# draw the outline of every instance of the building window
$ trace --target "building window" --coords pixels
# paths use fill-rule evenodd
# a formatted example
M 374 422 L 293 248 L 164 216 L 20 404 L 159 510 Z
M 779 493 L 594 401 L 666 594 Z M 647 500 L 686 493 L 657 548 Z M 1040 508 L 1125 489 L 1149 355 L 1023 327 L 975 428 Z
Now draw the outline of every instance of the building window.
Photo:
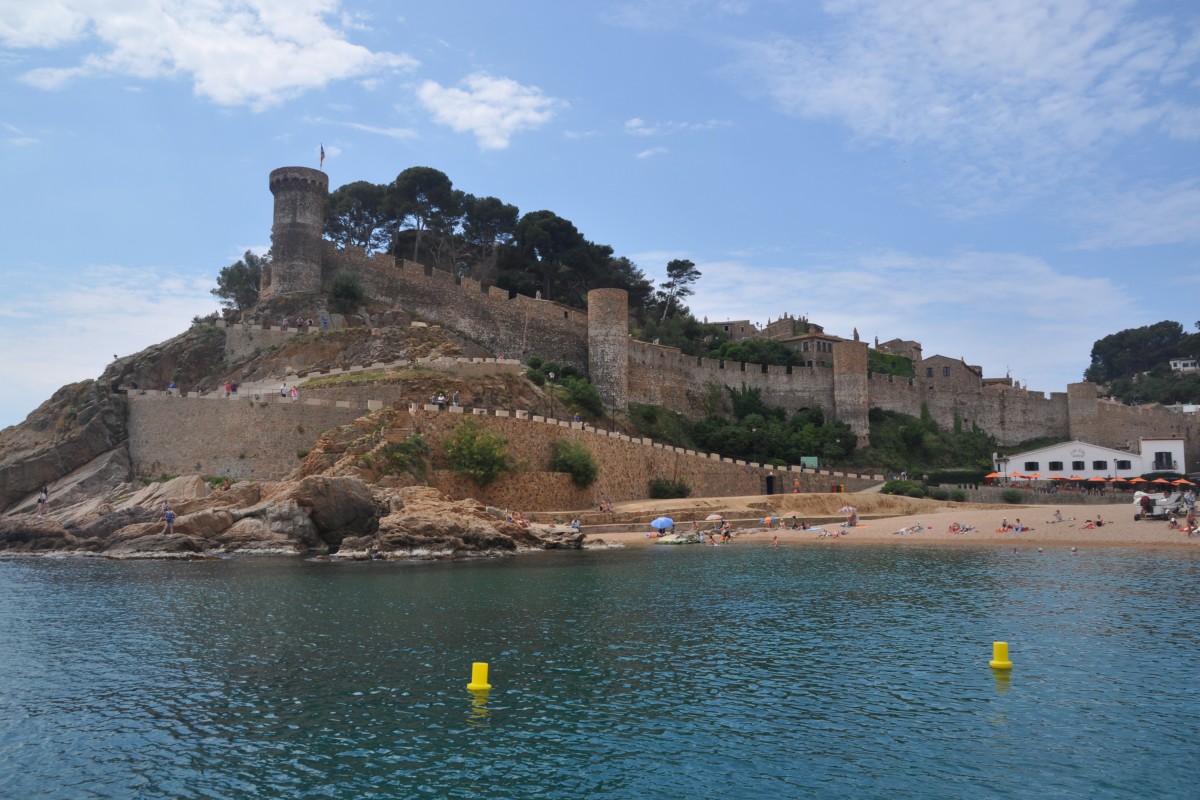
M 1098 471 L 1106 471 L 1108 468 L 1108 460 L 1094 460 L 1092 463 L 1092 469 Z
M 1049 470 L 1053 472 L 1059 472 L 1063 470 L 1063 462 L 1059 461 L 1050 461 L 1048 465 Z
M 1170 452 L 1160 451 L 1154 453 L 1154 470 L 1169 470 L 1174 469 L 1174 461 Z
M 932 378 L 933 376 L 933 368 L 931 367 L 927 367 L 926 371 L 927 377 Z
M 1085 462 L 1081 460 L 1072 461 L 1072 471 L 1085 470 Z
M 802 350 L 806 352 L 809 350 L 809 342 L 805 340 L 802 344 Z
M 948 377 L 950 374 L 950 367 L 945 365 L 942 369 L 942 373 L 943 377 Z
M 1039 468 L 1039 462 L 1035 461 L 1028 461 L 1024 463 L 1024 471 L 1029 472 L 1037 471 Z
M 1117 470 L 1128 470 L 1132 469 L 1132 465 L 1131 461 L 1127 460 L 1116 460 L 1115 464 Z

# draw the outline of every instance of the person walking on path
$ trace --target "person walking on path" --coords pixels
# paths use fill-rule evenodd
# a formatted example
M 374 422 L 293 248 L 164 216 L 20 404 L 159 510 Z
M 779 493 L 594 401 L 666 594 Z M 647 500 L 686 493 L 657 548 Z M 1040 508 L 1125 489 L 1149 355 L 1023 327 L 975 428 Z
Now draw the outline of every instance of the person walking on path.
M 295 401 L 299 399 L 299 393 L 297 387 L 293 386 L 290 391 L 290 400 Z
M 48 487 L 43 483 L 39 490 L 37 501 L 37 509 L 36 516 L 40 518 L 44 517 L 45 511 L 45 506 L 48 499 Z
M 287 387 L 286 382 L 281 383 L 280 392 L 280 397 L 287 397 Z

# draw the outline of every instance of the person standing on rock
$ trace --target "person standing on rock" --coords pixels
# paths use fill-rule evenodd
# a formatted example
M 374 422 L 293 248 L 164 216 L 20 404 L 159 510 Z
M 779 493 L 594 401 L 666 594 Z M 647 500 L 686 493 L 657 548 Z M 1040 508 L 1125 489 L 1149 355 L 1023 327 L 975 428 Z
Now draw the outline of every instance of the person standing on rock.
M 280 397 L 287 397 L 287 389 L 286 382 L 281 383 L 280 392 Z
M 169 535 L 173 535 L 173 524 L 176 518 L 176 514 L 167 502 L 164 500 L 164 511 L 162 517 L 164 525 L 158 536 L 159 539 L 164 538 L 164 534 Z
M 36 516 L 40 518 L 44 517 L 46 503 L 48 499 L 48 488 L 44 483 L 40 488 L 37 500 L 37 509 Z

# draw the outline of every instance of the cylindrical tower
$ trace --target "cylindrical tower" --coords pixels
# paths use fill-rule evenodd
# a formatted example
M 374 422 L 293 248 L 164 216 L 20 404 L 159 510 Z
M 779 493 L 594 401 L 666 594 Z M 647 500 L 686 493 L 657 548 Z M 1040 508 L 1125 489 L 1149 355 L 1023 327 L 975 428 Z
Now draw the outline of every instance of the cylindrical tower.
M 608 408 L 627 409 L 628 397 L 629 346 L 628 295 L 624 289 L 595 289 L 588 292 L 588 362 L 590 379 Z
M 274 197 L 274 213 L 272 233 L 272 261 L 268 273 L 264 275 L 260 293 L 262 298 L 319 293 L 321 286 L 321 255 L 329 177 L 322 171 L 304 167 L 284 167 L 271 171 L 268 184 Z

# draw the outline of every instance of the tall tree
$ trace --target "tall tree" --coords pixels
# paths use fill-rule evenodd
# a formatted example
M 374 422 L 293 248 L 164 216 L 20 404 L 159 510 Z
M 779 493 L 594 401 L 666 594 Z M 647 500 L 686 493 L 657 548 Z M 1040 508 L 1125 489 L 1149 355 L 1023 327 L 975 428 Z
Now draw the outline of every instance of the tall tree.
M 667 279 L 660 288 L 660 292 L 663 302 L 663 321 L 668 316 L 672 303 L 677 303 L 693 293 L 691 286 L 700 278 L 701 274 L 692 261 L 684 259 L 676 259 L 669 262 L 666 267 Z
M 1085 378 L 1090 381 L 1104 383 L 1150 370 L 1157 365 L 1166 364 L 1170 358 L 1180 355 L 1179 351 L 1187 341 L 1181 323 L 1170 321 L 1163 321 L 1156 324 L 1129 329 L 1108 336 L 1095 342 L 1091 354 L 1091 364 L 1085 372 Z
M 397 235 L 400 227 L 407 223 L 415 233 L 412 260 L 417 261 L 423 233 L 437 223 L 437 218 L 451 212 L 457 199 L 450 179 L 441 171 L 428 167 L 412 167 L 401 172 L 388 188 L 388 208 L 397 221 Z M 393 249 L 397 240 L 393 236 Z
M 368 251 L 378 251 L 388 246 L 389 229 L 394 223 L 387 206 L 387 186 L 358 181 L 340 187 L 328 196 L 325 235 L 341 249 L 350 246 L 361 247 Z
M 264 268 L 269 266 L 270 260 L 269 256 L 258 256 L 247 250 L 242 259 L 221 269 L 217 278 L 217 287 L 211 290 L 212 294 L 219 298 L 224 307 L 234 309 L 240 312 L 252 307 L 257 303 Z
M 563 273 L 570 269 L 568 263 L 570 255 L 581 256 L 587 241 L 571 222 L 546 209 L 525 214 L 518 222 L 515 231 L 516 242 L 528 258 L 530 266 L 539 275 L 542 295 L 546 299 L 556 298 L 552 290 L 562 279 Z
M 494 279 L 499 248 L 513 241 L 519 212 L 516 206 L 504 203 L 495 197 L 478 198 L 468 194 L 464 199 L 463 236 L 473 249 L 478 266 L 476 274 L 481 281 Z

